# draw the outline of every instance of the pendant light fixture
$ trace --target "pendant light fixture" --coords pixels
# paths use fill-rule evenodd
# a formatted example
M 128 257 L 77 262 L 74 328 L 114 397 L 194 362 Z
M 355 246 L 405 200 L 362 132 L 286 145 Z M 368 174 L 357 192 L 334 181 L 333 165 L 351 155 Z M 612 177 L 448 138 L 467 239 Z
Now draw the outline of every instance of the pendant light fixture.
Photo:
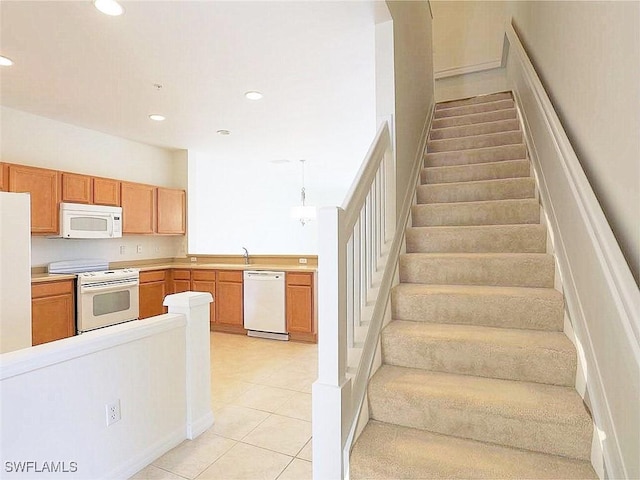
M 302 169 L 302 177 L 301 200 L 301 205 L 291 208 L 291 217 L 299 220 L 303 226 L 311 220 L 316 218 L 316 208 L 312 206 L 305 205 L 306 195 L 304 179 L 304 169 L 305 159 L 300 160 Z

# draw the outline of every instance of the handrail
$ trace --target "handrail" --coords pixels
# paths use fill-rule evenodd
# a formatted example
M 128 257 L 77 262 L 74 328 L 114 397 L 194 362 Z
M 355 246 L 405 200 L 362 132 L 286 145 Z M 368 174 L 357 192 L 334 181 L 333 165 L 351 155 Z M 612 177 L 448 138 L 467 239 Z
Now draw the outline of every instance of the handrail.
M 385 121 L 380 127 L 360 169 L 346 196 L 342 207 L 322 207 L 318 216 L 320 236 L 319 243 L 319 269 L 318 302 L 319 306 L 318 379 L 313 385 L 314 478 L 343 479 L 348 475 L 348 451 L 356 426 L 377 342 L 370 339 L 378 337 L 389 295 L 393 275 L 388 260 L 393 249 L 389 249 L 390 237 L 394 239 L 397 257 L 402 236 L 398 238 L 395 217 L 395 168 L 389 124 Z M 355 378 L 346 378 L 349 365 L 357 367 Z M 385 268 L 380 285 L 375 285 L 381 266 Z M 362 351 L 362 357 L 358 360 L 357 351 Z M 356 388 L 352 391 L 352 379 Z
M 318 217 L 319 224 L 318 327 L 318 379 L 313 385 L 313 475 L 319 479 L 348 479 L 350 449 L 355 437 L 368 383 L 379 342 L 380 333 L 389 308 L 391 288 L 396 277 L 399 256 L 414 194 L 414 189 L 422 163 L 422 154 L 431 117 L 431 112 L 426 119 L 411 175 L 414 182 L 407 187 L 399 217 L 396 222 L 396 170 L 389 124 L 385 122 L 381 125 L 342 206 L 321 208 Z

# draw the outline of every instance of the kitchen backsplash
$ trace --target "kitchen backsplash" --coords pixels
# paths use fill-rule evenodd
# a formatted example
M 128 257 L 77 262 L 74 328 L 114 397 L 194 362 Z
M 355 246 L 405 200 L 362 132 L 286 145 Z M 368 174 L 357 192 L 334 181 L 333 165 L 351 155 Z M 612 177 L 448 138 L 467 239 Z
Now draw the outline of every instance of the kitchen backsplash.
M 55 238 L 48 238 L 31 236 L 31 267 L 45 266 L 52 262 L 58 261 L 91 258 L 105 259 L 111 262 L 165 258 L 184 257 L 186 253 L 186 238 L 182 236 L 126 236 L 114 239 L 78 240 Z

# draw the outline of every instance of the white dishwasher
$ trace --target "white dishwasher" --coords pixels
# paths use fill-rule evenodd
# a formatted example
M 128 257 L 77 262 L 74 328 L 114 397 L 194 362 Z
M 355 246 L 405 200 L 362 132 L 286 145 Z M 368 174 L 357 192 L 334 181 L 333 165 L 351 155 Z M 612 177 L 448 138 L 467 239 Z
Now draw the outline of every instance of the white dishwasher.
M 244 328 L 248 330 L 247 334 L 251 336 L 281 340 L 288 340 L 288 335 L 286 327 L 285 306 L 285 273 L 276 271 L 244 271 Z

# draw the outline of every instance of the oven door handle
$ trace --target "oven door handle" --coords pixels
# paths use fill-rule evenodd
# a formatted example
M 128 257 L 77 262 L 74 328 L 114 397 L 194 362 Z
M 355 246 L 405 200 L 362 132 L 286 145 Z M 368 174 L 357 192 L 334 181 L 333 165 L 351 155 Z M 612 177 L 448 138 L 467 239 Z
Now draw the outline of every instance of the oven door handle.
M 127 289 L 127 288 L 140 286 L 138 280 L 128 282 L 107 284 L 102 284 L 94 286 L 89 284 L 90 285 L 82 285 L 80 289 L 81 293 L 95 293 L 111 291 Z

